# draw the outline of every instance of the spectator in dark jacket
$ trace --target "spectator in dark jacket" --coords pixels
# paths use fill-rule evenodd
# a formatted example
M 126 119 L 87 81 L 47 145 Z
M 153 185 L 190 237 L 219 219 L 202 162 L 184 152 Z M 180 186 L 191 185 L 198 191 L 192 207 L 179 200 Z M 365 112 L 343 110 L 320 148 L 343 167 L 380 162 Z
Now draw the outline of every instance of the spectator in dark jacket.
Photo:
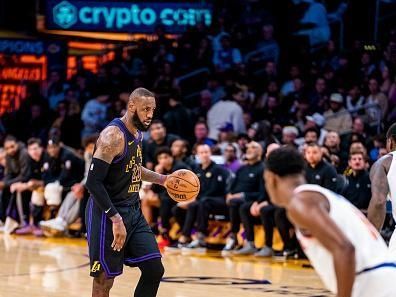
M 182 235 L 179 239 L 178 247 L 182 247 L 191 241 L 191 231 L 197 219 L 197 215 L 199 204 L 201 200 L 211 200 L 213 205 L 212 212 L 215 213 L 218 205 L 221 213 L 224 213 L 224 199 L 226 192 L 227 181 L 228 181 L 230 175 L 229 171 L 221 166 L 214 163 L 211 159 L 212 154 L 209 145 L 205 144 L 201 144 L 196 147 L 197 152 L 197 156 L 200 162 L 200 163 L 194 170 L 200 181 L 200 192 L 196 200 L 178 203 L 173 209 L 177 222 L 182 229 Z
M 168 134 L 163 122 L 158 120 L 154 120 L 150 127 L 150 138 L 145 142 L 143 146 L 145 158 L 146 167 L 152 171 L 157 163 L 156 154 L 157 149 L 165 146 L 169 148 L 172 145 L 173 141 L 179 138 L 178 136 L 172 134 Z
M 363 152 L 355 151 L 350 154 L 348 164 L 351 169 L 349 173 L 346 177 L 347 181 L 347 185 L 342 194 L 346 198 L 354 205 L 361 210 L 366 211 L 368 207 L 371 197 L 371 183 L 369 174 L 366 168 L 366 163 L 365 156 Z
M 237 233 L 239 232 L 241 221 L 239 213 L 239 210 L 242 204 L 246 202 L 252 203 L 264 195 L 264 186 L 262 177 L 264 168 L 261 159 L 263 151 L 261 145 L 256 142 L 250 142 L 247 146 L 246 156 L 247 164 L 238 170 L 229 190 L 225 200 L 217 200 L 215 205 L 214 201 L 205 199 L 200 202 L 198 213 L 198 231 L 197 240 L 192 241 L 188 247 L 191 248 L 203 248 L 206 246 L 205 241 L 205 236 L 207 232 L 208 222 L 210 213 L 212 213 L 214 207 L 218 213 L 222 210 L 226 213 L 229 212 L 231 224 L 231 233 L 225 248 L 226 251 L 231 251 L 237 246 Z
M 337 191 L 337 173 L 335 168 L 327 162 L 323 160 L 323 154 L 319 145 L 315 143 L 311 143 L 306 146 L 305 151 L 305 158 L 307 162 L 306 175 L 307 183 L 319 185 L 333 191 Z
M 169 231 L 171 226 L 170 224 L 170 220 L 172 217 L 172 209 L 177 203 L 172 199 L 171 199 L 165 188 L 160 186 L 154 185 L 153 187 L 153 191 L 158 194 L 160 201 L 159 213 L 161 220 L 161 225 L 159 229 L 162 237 L 158 244 L 162 247 L 170 245 Z M 167 147 L 161 147 L 157 149 L 156 154 L 157 164 L 155 168 L 155 172 L 162 174 L 170 174 L 180 169 L 191 169 L 189 166 L 181 161 L 176 161 L 172 155 L 171 150 Z
M 11 187 L 14 183 L 23 182 L 27 180 L 29 173 L 29 156 L 23 144 L 18 142 L 14 136 L 6 136 L 4 143 L 4 148 L 6 152 L 6 158 L 5 175 L 2 181 L 0 181 L 0 189 L 2 192 L 0 202 L 1 205 L 0 210 L 0 221 L 4 222 L 7 215 L 7 221 L 4 230 L 7 233 L 12 233 L 26 217 L 29 212 L 29 196 L 20 197 L 23 206 L 18 213 L 10 213 L 8 209 L 9 205 L 15 204 L 15 201 L 10 201 L 17 199 L 16 196 L 11 193 Z
M 44 159 L 43 170 L 43 178 L 45 185 L 45 190 L 44 194 L 47 204 L 51 206 L 52 213 L 51 218 L 55 215 L 55 210 L 61 203 L 63 198 L 71 189 L 73 185 L 81 181 L 84 175 L 84 160 L 81 158 L 70 149 L 64 146 L 60 143 L 59 138 L 54 136 L 48 141 L 46 158 Z

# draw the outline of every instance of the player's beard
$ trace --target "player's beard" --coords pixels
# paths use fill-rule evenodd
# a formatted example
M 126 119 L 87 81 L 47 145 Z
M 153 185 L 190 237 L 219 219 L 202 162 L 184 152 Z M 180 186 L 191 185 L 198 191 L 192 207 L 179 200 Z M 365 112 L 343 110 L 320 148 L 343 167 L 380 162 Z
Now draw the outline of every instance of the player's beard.
M 134 113 L 132 117 L 132 123 L 139 131 L 143 131 L 143 132 L 148 130 L 150 125 L 146 126 L 140 119 L 140 118 L 137 113 Z

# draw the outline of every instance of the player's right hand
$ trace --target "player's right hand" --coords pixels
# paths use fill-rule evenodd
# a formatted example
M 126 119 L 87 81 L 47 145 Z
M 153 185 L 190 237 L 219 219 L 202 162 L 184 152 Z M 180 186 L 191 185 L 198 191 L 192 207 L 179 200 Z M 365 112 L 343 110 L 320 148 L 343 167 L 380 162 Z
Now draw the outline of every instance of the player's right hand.
M 113 236 L 114 238 L 113 242 L 111 246 L 112 247 L 114 251 L 121 251 L 121 250 L 124 245 L 126 238 L 127 233 L 126 230 L 124 223 L 121 219 L 120 221 L 114 222 L 113 222 L 112 226 L 113 232 Z

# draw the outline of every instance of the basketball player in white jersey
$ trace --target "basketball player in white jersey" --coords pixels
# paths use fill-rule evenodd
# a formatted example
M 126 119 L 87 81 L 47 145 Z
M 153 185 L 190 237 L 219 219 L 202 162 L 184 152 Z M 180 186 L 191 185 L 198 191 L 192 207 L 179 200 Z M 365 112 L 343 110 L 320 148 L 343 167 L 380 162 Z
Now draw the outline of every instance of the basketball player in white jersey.
M 396 220 L 396 122 L 388 130 L 386 135 L 387 141 L 387 149 L 389 153 L 378 160 L 373 164 L 370 171 L 371 187 L 372 196 L 370 202 L 368 210 L 368 218 L 375 227 L 379 230 L 381 230 L 385 219 L 386 211 L 386 203 L 388 195 L 392 203 L 392 213 L 395 220 Z M 389 245 L 389 254 L 391 259 L 396 260 L 396 232 L 393 232 Z
M 266 167 L 264 175 L 267 191 L 273 203 L 286 209 L 289 218 L 296 228 L 298 238 L 305 253 L 326 287 L 338 297 L 396 297 L 396 263 L 387 262 L 387 246 L 376 229 L 369 222 L 361 212 L 340 195 L 317 185 L 306 184 L 304 173 L 305 162 L 299 152 L 292 148 L 282 147 L 272 152 L 266 162 Z

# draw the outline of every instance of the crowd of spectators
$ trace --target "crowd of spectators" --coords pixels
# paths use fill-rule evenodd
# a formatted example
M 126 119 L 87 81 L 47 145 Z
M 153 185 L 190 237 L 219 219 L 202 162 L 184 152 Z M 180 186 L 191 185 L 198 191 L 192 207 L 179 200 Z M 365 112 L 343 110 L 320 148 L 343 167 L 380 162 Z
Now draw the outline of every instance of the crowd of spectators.
M 386 153 L 383 131 L 396 119 L 396 31 L 391 31 L 381 45 L 382 51 L 366 51 L 359 40 L 347 49 L 341 50 L 331 36 L 326 17 L 326 7 L 317 1 L 295 1 L 300 8 L 299 27 L 290 36 L 289 47 L 281 46 L 277 39 L 276 18 L 265 13 L 259 3 L 253 1 L 246 8 L 230 7 L 221 12 L 211 28 L 199 26 L 190 29 L 176 40 L 168 40 L 160 27 L 155 41 L 139 41 L 132 47 L 118 53 L 115 60 L 100 65 L 97 74 L 81 68 L 67 81 L 60 69 L 52 69 L 44 86 L 29 85 L 27 97 L 18 111 L 4 115 L 1 119 L 3 148 L 0 152 L 1 176 L 0 220 L 6 233 L 49 235 L 68 232 L 71 223 L 81 221 L 80 235 L 85 233 L 84 210 L 88 194 L 84 187 L 84 181 L 97 135 L 111 119 L 123 115 L 130 92 L 139 86 L 155 91 L 159 113 L 145 137 L 143 146 L 145 167 L 160 173 L 170 173 L 180 168 L 191 168 L 198 176 L 203 186 L 197 200 L 187 203 L 175 203 L 162 188 L 144 182 L 140 192 L 143 214 L 159 235 L 161 245 L 168 246 L 173 242 L 169 233 L 174 217 L 181 230 L 176 247 L 190 249 L 205 248 L 209 217 L 219 215 L 231 222 L 231 231 L 223 252 L 231 252 L 238 246 L 237 235 L 242 225 L 245 231 L 245 241 L 237 253 L 272 256 L 273 229 L 277 227 L 283 240 L 285 255 L 294 254 L 297 247 L 284 211 L 272 205 L 263 185 L 263 159 L 269 151 L 281 145 L 291 146 L 301 151 L 307 162 L 307 180 L 342 194 L 361 210 L 366 210 L 371 196 L 368 172 L 371 164 Z M 188 94 L 189 86 L 181 85 L 178 76 L 203 67 L 210 74 L 203 78 L 204 86 L 194 95 Z M 265 231 L 265 247 L 255 247 L 253 226 L 261 223 Z M 309 20 L 314 11 L 319 20 Z

